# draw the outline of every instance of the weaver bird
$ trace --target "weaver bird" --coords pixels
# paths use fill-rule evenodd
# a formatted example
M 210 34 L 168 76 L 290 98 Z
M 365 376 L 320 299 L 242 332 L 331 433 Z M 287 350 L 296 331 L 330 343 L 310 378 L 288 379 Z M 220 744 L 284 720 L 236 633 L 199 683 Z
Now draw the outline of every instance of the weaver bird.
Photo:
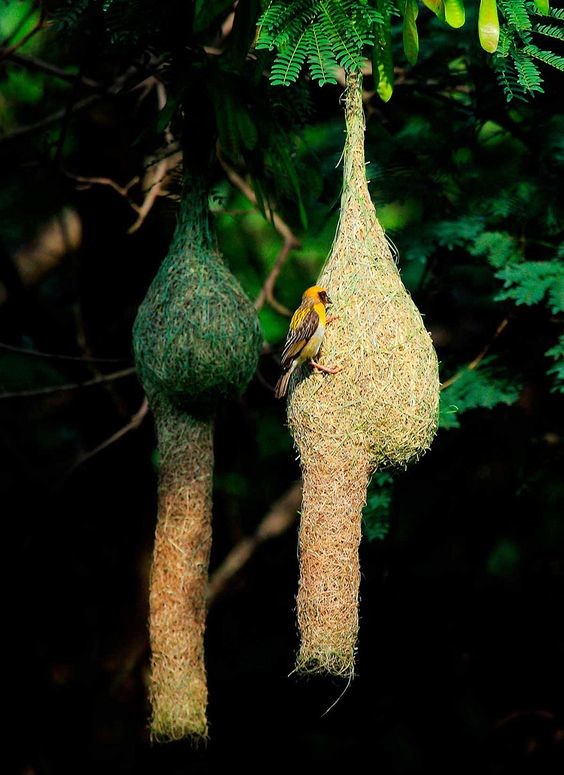
M 290 323 L 287 337 L 281 358 L 281 367 L 283 372 L 276 385 L 275 392 L 275 398 L 283 397 L 287 392 L 289 381 L 294 371 L 308 359 L 315 368 L 328 373 L 336 373 L 341 369 L 322 366 L 314 360 L 320 349 L 323 340 L 326 324 L 332 320 L 326 317 L 326 308 L 331 302 L 325 289 L 319 286 L 312 286 L 305 291 L 302 297 L 301 304 L 292 317 Z

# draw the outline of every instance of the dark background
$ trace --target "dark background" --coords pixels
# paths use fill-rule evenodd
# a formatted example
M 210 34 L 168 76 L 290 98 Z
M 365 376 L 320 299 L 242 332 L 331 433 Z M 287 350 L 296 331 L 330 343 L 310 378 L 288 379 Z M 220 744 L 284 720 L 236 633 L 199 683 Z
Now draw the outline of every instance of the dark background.
M 142 101 L 137 91 L 107 97 L 40 130 L 10 135 L 84 96 L 78 87 L 5 58 L 0 61 L 2 191 L 0 195 L 0 342 L 0 434 L 2 508 L 4 533 L 7 740 L 21 775 L 75 772 L 166 773 L 210 772 L 220 767 L 339 766 L 387 773 L 558 773 L 564 771 L 564 642 L 561 634 L 564 593 L 562 442 L 554 374 L 548 374 L 561 320 L 547 290 L 522 298 L 497 299 L 503 285 L 499 250 L 476 249 L 484 235 L 503 233 L 518 252 L 510 261 L 557 263 L 562 224 L 559 194 L 564 156 L 558 74 L 546 73 L 544 96 L 507 103 L 471 31 L 445 31 L 424 20 L 421 62 L 403 71 L 390 104 L 367 99 L 367 171 L 381 220 L 401 252 L 400 269 L 436 342 L 443 381 L 463 373 L 452 386 L 470 383 L 466 393 L 444 391 L 442 426 L 430 452 L 417 465 L 373 485 L 363 545 L 358 675 L 349 687 L 334 679 L 305 679 L 290 675 L 297 646 L 294 603 L 297 586 L 296 527 L 260 547 L 211 608 L 206 632 L 210 736 L 206 746 L 149 743 L 147 593 L 156 508 L 157 458 L 151 417 L 94 455 L 89 454 L 131 420 L 144 398 L 134 375 L 85 387 L 80 384 L 131 366 L 131 328 L 137 307 L 166 250 L 174 227 L 175 201 L 160 197 L 136 234 L 126 232 L 136 217 L 126 199 L 104 184 L 81 190 L 67 172 L 125 183 L 143 172 L 148 157 L 162 145 L 164 125 L 152 92 Z M 288 260 L 275 290 L 279 301 L 292 309 L 318 272 L 335 230 L 340 182 L 339 159 L 343 135 L 339 87 L 306 87 L 289 100 L 303 105 L 302 127 L 276 91 L 237 72 L 229 89 L 243 99 L 262 133 L 280 115 L 300 178 L 307 225 L 300 221 L 295 191 L 277 168 L 276 145 L 264 138 L 265 158 L 233 149 L 227 161 L 242 173 L 254 173 L 303 244 Z M 270 348 L 244 398 L 220 409 L 217 421 L 212 571 L 239 540 L 252 533 L 271 505 L 300 476 L 281 405 L 271 397 L 287 318 L 267 306 L 260 317 Z M 280 237 L 212 160 L 213 208 L 222 252 L 251 297 L 255 298 L 280 247 Z M 110 84 L 131 53 L 100 55 L 105 38 L 95 26 L 90 38 L 57 27 L 41 30 L 17 51 Z M 77 215 L 81 233 L 75 240 L 67 232 L 60 251 L 45 247 L 45 225 L 64 222 L 64 207 Z M 32 27 L 39 17 L 33 3 L 0 4 L 3 40 L 23 13 Z M 203 96 L 170 130 L 181 134 L 214 122 Z M 194 56 L 182 77 L 216 89 L 222 71 Z M 159 73 L 170 106 L 180 80 L 173 68 Z M 486 347 L 488 352 L 473 375 L 465 369 Z M 60 388 L 44 395 L 12 395 L 49 386 Z M 143 200 L 142 182 L 130 191 L 137 204 Z M 55 254 L 48 272 L 36 256 Z M 39 266 L 31 281 L 25 271 L 26 260 Z

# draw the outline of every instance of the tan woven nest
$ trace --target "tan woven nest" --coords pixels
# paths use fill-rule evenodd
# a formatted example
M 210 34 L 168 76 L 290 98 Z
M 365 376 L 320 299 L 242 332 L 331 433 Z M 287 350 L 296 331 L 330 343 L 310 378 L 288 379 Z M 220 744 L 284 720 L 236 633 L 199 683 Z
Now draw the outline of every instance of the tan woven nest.
M 158 741 L 176 740 L 189 736 L 194 741 L 208 738 L 207 711 L 207 688 L 204 655 L 204 639 L 206 612 L 206 592 L 212 535 L 211 522 L 213 460 L 213 423 L 209 420 L 198 420 L 180 412 L 159 413 L 157 423 L 160 456 L 159 497 L 159 517 L 156 531 L 150 595 L 150 624 L 151 658 L 150 693 L 152 707 L 151 736 Z
M 306 365 L 290 386 L 288 409 L 289 424 L 299 451 L 305 481 L 300 532 L 300 583 L 297 602 L 301 642 L 296 669 L 307 672 L 327 672 L 338 675 L 352 675 L 358 632 L 358 599 L 360 575 L 358 549 L 361 533 L 361 516 L 371 472 L 387 466 L 404 466 L 428 449 L 436 431 L 439 394 L 438 364 L 432 342 L 417 308 L 404 287 L 370 197 L 366 181 L 364 154 L 364 122 L 360 76 L 348 75 L 346 95 L 346 137 L 340 222 L 332 249 L 317 284 L 327 289 L 333 304 L 329 312 L 338 318 L 327 327 L 319 363 L 343 369 L 335 375 L 321 373 Z

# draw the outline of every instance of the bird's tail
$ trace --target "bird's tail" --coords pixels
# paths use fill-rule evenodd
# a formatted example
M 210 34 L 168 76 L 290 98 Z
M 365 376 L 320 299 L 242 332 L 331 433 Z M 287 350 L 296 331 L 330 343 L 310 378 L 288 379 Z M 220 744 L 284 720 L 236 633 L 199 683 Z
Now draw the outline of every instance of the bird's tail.
M 294 370 L 290 369 L 281 375 L 276 385 L 275 390 L 275 396 L 277 399 L 282 397 L 286 395 L 288 388 L 289 382 Z

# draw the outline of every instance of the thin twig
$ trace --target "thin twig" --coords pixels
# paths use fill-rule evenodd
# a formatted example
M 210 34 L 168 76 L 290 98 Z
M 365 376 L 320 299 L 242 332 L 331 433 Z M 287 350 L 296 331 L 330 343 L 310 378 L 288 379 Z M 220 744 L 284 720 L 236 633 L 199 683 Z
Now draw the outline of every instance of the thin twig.
M 277 232 L 283 238 L 283 244 L 271 270 L 265 281 L 261 290 L 255 301 L 255 309 L 260 310 L 266 302 L 279 313 L 290 317 L 292 311 L 277 301 L 274 295 L 274 288 L 278 277 L 284 264 L 292 250 L 299 248 L 301 244 L 290 228 L 272 208 L 265 202 L 265 209 L 267 218 L 272 224 Z M 249 185 L 231 166 L 224 158 L 218 145 L 217 152 L 218 159 L 231 183 L 256 207 L 258 206 L 256 195 Z
M 67 476 L 71 475 L 77 468 L 122 438 L 130 432 L 139 428 L 148 412 L 148 403 L 146 397 L 137 412 L 131 417 L 130 421 L 98 445 L 80 456 L 67 473 Z
M 0 342 L 0 349 L 32 357 L 36 357 L 57 360 L 71 361 L 79 363 L 125 363 L 129 360 L 125 358 L 109 358 L 65 355 L 34 350 Z
M 12 30 L 3 41 L 0 48 L 5 48 L 9 46 L 11 42 L 15 37 L 21 30 L 28 21 L 35 11 L 38 3 L 36 0 L 20 18 Z M 6 5 L 6 2 L 3 3 Z
M 300 481 L 293 484 L 281 498 L 274 502 L 270 509 L 260 523 L 252 536 L 243 539 L 234 546 L 221 564 L 210 577 L 207 593 L 208 606 L 212 604 L 225 589 L 231 578 L 241 570 L 262 543 L 270 539 L 281 535 L 289 529 L 296 519 L 302 496 L 302 483 Z
M 80 190 L 90 189 L 94 185 L 98 185 L 107 186 L 111 188 L 127 200 L 128 203 L 136 213 L 140 213 L 140 208 L 131 198 L 129 192 L 131 188 L 139 182 L 140 178 L 136 176 L 128 183 L 123 187 L 110 178 L 94 176 L 93 177 L 80 175 L 64 170 L 64 174 L 82 185 L 76 187 Z
M 498 326 L 492 338 L 474 359 L 439 386 L 442 391 L 457 381 L 468 370 L 475 370 L 486 356 L 493 345 L 495 341 L 504 330 L 509 322 L 509 317 L 505 317 Z
M 127 71 L 117 78 L 115 82 L 108 88 L 103 93 L 90 95 L 73 104 L 69 114 L 72 115 L 102 100 L 108 96 L 116 96 L 125 90 L 127 84 L 132 75 L 139 71 L 139 67 L 132 65 Z M 31 134 L 41 131 L 64 118 L 67 114 L 67 107 L 55 112 L 35 123 L 24 126 L 18 127 L 8 134 L 0 138 L 0 144 L 5 144 Z M 155 68 L 159 65 L 158 61 L 155 65 Z
M 90 78 L 71 73 L 64 69 L 36 57 L 25 54 L 13 52 L 6 54 L 0 48 L 0 59 L 4 56 L 8 61 L 32 71 L 48 74 L 72 84 L 78 79 L 81 84 L 88 88 L 97 89 L 103 88 L 102 84 Z
M 134 233 L 141 227 L 152 208 L 158 196 L 166 196 L 165 183 L 169 175 L 182 160 L 182 152 L 177 150 L 177 154 L 167 155 L 159 161 L 156 167 L 146 174 L 144 182 L 145 194 L 144 201 L 138 209 L 138 217 L 134 224 L 128 229 L 128 234 Z M 154 84 L 157 96 L 157 106 L 160 113 L 166 107 L 167 95 L 164 83 L 155 77 Z M 166 146 L 170 147 L 174 142 L 174 137 L 168 124 L 164 131 Z
M 69 383 L 61 385 L 21 391 L 0 393 L 0 399 L 23 398 L 39 396 L 84 388 L 117 380 L 134 374 L 136 371 L 135 366 L 125 369 L 107 374 L 102 374 L 88 380 L 81 382 Z
M 1 61 L 11 55 L 23 46 L 45 26 L 45 9 L 40 6 L 40 12 L 39 19 L 31 30 L 22 37 L 22 39 L 10 46 L 5 46 L 0 52 L 0 61 Z
M 18 127 L 6 135 L 0 138 L 0 144 L 8 143 L 12 141 L 41 131 L 63 119 L 67 112 L 66 108 L 55 112 L 44 118 L 34 123 Z M 70 113 L 74 114 L 95 103 L 102 99 L 102 95 L 89 95 L 73 105 Z

